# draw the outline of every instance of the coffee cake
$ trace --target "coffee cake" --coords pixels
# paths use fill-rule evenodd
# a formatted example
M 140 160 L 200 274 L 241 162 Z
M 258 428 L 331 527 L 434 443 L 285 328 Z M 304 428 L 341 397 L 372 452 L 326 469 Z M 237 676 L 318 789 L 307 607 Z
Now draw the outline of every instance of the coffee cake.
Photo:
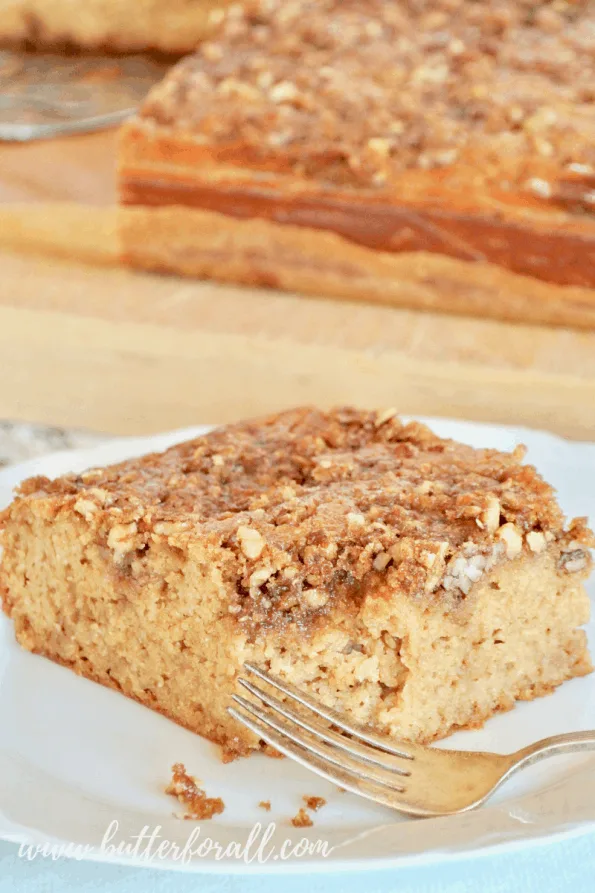
M 231 9 L 221 32 L 175 68 L 150 94 L 137 117 L 124 127 L 120 158 L 120 194 L 130 213 L 122 215 L 123 256 L 133 266 L 333 296 L 494 317 L 589 326 L 588 312 L 595 300 L 595 57 L 595 6 L 592 0 L 542 2 L 442 0 L 396 3 L 391 0 L 257 0 Z
M 226 713 L 244 661 L 251 661 L 311 692 L 326 704 L 389 735 L 428 743 L 456 729 L 476 726 L 498 711 L 547 693 L 565 680 L 592 670 L 582 626 L 588 619 L 590 605 L 582 584 L 589 572 L 592 537 L 583 518 L 566 523 L 551 488 L 523 458 L 522 447 L 509 454 L 441 439 L 420 423 L 403 424 L 392 411 L 372 412 L 343 408 L 328 413 L 306 408 L 225 427 L 157 454 L 52 480 L 40 476 L 23 482 L 13 503 L 1 516 L 3 555 L 0 573 L 1 600 L 22 646 L 115 689 L 238 754 L 259 747 L 259 741 Z

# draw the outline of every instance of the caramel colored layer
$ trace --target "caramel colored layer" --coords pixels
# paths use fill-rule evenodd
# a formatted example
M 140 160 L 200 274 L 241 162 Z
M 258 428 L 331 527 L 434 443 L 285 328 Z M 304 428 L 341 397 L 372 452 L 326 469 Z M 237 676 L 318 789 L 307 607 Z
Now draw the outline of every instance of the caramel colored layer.
M 474 213 L 437 207 L 409 207 L 370 197 L 335 198 L 327 194 L 313 195 L 281 194 L 276 190 L 242 184 L 234 186 L 129 175 L 124 176 L 121 193 L 123 204 L 156 207 L 175 205 L 206 209 L 242 219 L 259 217 L 279 223 L 331 231 L 360 245 L 384 252 L 419 251 L 433 252 L 468 261 L 490 262 L 520 274 L 532 276 L 554 284 L 595 287 L 595 225 L 580 232 L 571 227 L 567 229 L 532 219 L 523 223 L 519 216 L 514 220 L 483 212 Z

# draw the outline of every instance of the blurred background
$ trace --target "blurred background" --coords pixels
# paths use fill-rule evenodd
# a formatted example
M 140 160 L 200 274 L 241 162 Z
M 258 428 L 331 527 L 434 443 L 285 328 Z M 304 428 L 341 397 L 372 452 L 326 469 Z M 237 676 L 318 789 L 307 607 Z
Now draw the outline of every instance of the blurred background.
M 114 435 L 146 433 L 206 422 L 215 423 L 302 403 L 392 406 L 407 414 L 455 417 L 542 428 L 576 439 L 594 439 L 595 420 L 595 290 L 583 287 L 536 295 L 531 315 L 499 321 L 497 309 L 478 303 L 475 314 L 454 315 L 410 306 L 383 306 L 381 302 L 322 296 L 132 271 L 123 267 L 118 239 L 116 170 L 121 124 L 133 114 L 150 88 L 203 39 L 214 40 L 223 18 L 222 3 L 193 3 L 193 20 L 184 3 L 138 3 L 133 16 L 124 1 L 110 5 L 101 0 L 85 3 L 6 0 L 0 3 L 0 375 L 0 462 L 16 461 L 43 449 Z M 560 41 L 568 28 L 570 50 L 595 38 L 591 4 L 522 4 L 527 22 L 540 11 L 531 40 Z M 592 168 L 572 172 L 584 186 L 581 201 L 555 210 L 558 230 L 592 226 Z M 428 55 L 454 43 L 447 2 L 428 8 Z M 487 15 L 500 9 L 486 53 L 496 55 L 506 16 L 515 3 L 473 4 Z M 595 235 L 588 233 L 577 242 L 576 259 L 595 280 Z M 548 183 L 533 179 L 531 202 L 548 199 Z

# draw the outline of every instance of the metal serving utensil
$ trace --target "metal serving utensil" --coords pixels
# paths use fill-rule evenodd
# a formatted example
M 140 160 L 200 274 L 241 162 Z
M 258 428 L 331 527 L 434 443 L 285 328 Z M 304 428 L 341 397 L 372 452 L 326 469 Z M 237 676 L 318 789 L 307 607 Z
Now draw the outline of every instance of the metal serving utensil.
M 233 696 L 235 706 L 227 708 L 230 714 L 279 751 L 341 787 L 388 807 L 413 816 L 428 817 L 459 813 L 478 807 L 515 772 L 550 756 L 595 750 L 595 730 L 558 735 L 538 741 L 512 754 L 501 754 L 449 750 L 390 740 L 374 734 L 332 710 L 323 706 L 310 696 L 248 662 L 244 667 L 248 675 L 266 684 L 266 688 L 241 676 L 238 683 L 253 697 Z M 270 692 L 270 688 L 284 695 L 283 701 Z

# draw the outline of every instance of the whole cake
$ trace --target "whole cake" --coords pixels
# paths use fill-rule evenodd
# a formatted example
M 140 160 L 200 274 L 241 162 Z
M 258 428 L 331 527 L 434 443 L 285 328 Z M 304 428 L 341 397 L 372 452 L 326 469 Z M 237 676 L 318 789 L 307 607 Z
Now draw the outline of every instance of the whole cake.
M 126 125 L 120 149 L 121 202 L 134 212 L 122 215 L 123 256 L 135 266 L 342 297 L 539 322 L 590 325 L 595 292 L 595 7 L 592 0 L 468 2 L 464 0 L 256 0 L 231 7 L 221 30 L 193 56 L 184 60 L 152 91 L 137 117 Z
M 192 51 L 218 22 L 220 11 L 229 0 L 0 0 L 0 43 L 20 43 L 36 47 L 57 47 L 72 46 L 87 49 L 105 49 L 113 51 L 152 50 L 178 54 Z
M 0 568 L 0 594 L 21 645 L 125 694 L 238 754 L 259 747 L 259 741 L 226 713 L 244 662 L 249 660 L 307 690 L 328 705 L 393 737 L 429 742 L 457 729 L 476 726 L 497 711 L 550 692 L 565 680 L 591 671 L 584 630 L 590 603 L 582 585 L 590 569 L 592 536 L 581 518 L 566 525 L 551 488 L 522 458 L 521 447 L 511 454 L 472 448 L 438 437 L 420 423 L 402 424 L 392 411 L 376 413 L 344 408 L 327 413 L 307 408 L 228 426 L 160 453 L 53 480 L 38 476 L 23 483 L 13 504 L 1 515 L 3 556 Z

